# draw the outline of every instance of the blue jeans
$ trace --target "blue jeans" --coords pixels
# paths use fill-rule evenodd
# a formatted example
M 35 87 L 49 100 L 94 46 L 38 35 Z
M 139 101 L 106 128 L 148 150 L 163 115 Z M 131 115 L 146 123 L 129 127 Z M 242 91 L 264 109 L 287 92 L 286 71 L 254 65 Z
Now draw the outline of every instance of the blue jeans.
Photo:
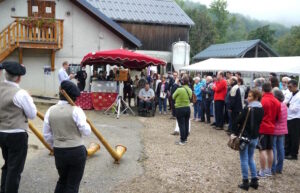
M 256 165 L 254 159 L 254 153 L 256 146 L 258 142 L 258 138 L 254 139 L 253 139 L 248 143 L 243 151 L 239 151 L 240 155 L 240 161 L 242 173 L 242 178 L 244 179 L 248 179 L 248 168 L 250 168 L 251 176 L 252 179 L 257 177 L 256 169 Z
M 285 154 L 284 147 L 284 135 L 277 135 L 279 136 L 274 135 L 273 138 L 273 153 L 274 157 L 272 167 L 272 172 L 282 172 L 283 168 L 283 163 Z
M 201 100 L 197 100 L 197 101 L 194 105 L 194 117 L 196 120 L 196 118 L 200 119 L 201 117 Z
M 162 109 L 162 105 L 165 113 L 166 112 L 167 104 L 167 98 L 163 98 L 159 97 L 158 99 L 159 103 L 159 110 L 161 113 Z

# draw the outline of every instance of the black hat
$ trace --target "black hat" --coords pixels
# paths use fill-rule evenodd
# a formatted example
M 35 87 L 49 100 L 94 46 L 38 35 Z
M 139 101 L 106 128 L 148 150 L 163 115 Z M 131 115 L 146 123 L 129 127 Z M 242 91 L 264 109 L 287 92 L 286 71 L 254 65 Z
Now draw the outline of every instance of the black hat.
M 65 90 L 68 95 L 74 100 L 75 99 L 79 96 L 80 96 L 80 91 L 78 87 L 72 82 L 68 80 L 66 80 L 62 82 L 61 85 L 61 89 Z
M 2 68 L 6 70 L 9 74 L 17 76 L 22 76 L 26 74 L 26 69 L 24 65 L 17 63 L 19 62 L 6 61 L 8 62 L 3 62 L 2 64 Z

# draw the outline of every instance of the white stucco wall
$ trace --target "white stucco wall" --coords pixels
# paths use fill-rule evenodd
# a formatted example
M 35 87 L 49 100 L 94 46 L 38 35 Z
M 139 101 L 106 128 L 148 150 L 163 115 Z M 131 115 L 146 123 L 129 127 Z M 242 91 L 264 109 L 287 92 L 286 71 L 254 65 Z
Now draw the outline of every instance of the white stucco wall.
M 92 51 L 114 49 L 119 48 L 123 46 L 123 40 L 114 34 L 94 19 L 80 9 L 68 0 L 60 0 L 56 2 L 56 18 L 60 19 L 64 19 L 64 37 L 63 48 L 56 52 L 55 66 L 56 70 L 49 75 L 44 75 L 43 66 L 51 66 L 50 50 L 24 49 L 23 54 L 23 63 L 26 67 L 28 73 L 22 79 L 21 86 L 32 94 L 37 95 L 53 97 L 57 95 L 59 85 L 57 72 L 61 67 L 63 61 L 67 61 L 70 63 L 80 63 L 84 55 Z M 14 20 L 9 16 L 27 16 L 27 1 L 23 0 L 6 0 L 0 3 L 0 31 Z M 6 60 L 14 60 L 18 61 L 18 52 L 17 50 L 9 56 Z M 15 7 L 15 12 L 10 11 L 12 7 Z M 67 12 L 71 12 L 70 16 L 67 15 Z

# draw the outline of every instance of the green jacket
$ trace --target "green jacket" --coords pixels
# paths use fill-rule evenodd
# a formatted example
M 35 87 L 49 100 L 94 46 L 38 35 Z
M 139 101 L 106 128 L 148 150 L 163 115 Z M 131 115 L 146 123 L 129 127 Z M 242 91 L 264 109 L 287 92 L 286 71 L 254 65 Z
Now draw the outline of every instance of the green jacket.
M 190 103 L 190 99 L 192 98 L 192 90 L 186 85 L 184 85 L 184 86 L 177 89 L 176 90 L 174 94 L 173 93 L 172 97 L 175 101 L 175 108 L 185 107 L 189 107 Z

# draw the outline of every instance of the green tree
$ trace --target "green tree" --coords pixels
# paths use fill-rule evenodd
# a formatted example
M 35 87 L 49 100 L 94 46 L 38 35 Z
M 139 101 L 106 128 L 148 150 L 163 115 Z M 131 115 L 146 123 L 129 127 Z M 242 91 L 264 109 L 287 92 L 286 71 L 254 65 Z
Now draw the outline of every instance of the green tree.
M 225 0 L 215 0 L 211 3 L 209 11 L 212 15 L 214 24 L 215 24 L 217 35 L 217 42 L 219 43 L 226 42 L 226 38 L 227 30 L 231 22 L 231 21 L 229 18 L 229 13 L 227 10 L 227 1 Z M 231 18 L 233 19 L 232 21 L 236 18 Z
M 246 25 L 243 21 L 242 18 L 235 14 L 233 14 L 229 16 L 235 18 L 230 20 L 234 20 L 233 21 L 229 26 L 227 30 L 226 37 L 226 42 L 241 41 L 247 39 L 248 32 L 247 31 Z
M 190 37 L 191 55 L 192 56 L 196 55 L 198 52 L 206 48 L 210 45 L 214 43 L 216 38 L 216 31 L 212 22 L 207 12 L 208 11 L 201 11 L 198 9 L 190 9 L 186 10 L 186 12 L 195 23 L 195 26 L 192 27 L 190 31 Z
M 190 35 L 191 55 L 193 56 L 210 45 L 216 43 L 239 41 L 247 39 L 261 39 L 267 43 L 274 45 L 275 44 L 278 52 L 282 55 L 295 55 L 296 52 L 300 55 L 297 51 L 300 47 L 297 39 L 294 38 L 298 36 L 291 34 L 296 34 L 297 28 L 290 29 L 280 24 L 266 21 L 262 21 L 250 18 L 236 13 L 234 14 L 227 11 L 227 0 L 214 0 L 209 9 L 204 5 L 200 3 L 189 0 L 175 0 L 178 4 L 196 24 L 190 29 Z M 293 45 L 292 48 L 288 45 Z
M 178 5 L 182 8 L 184 8 L 185 3 L 184 0 L 175 0 Z
M 279 54 L 283 56 L 300 56 L 300 26 L 293 26 L 290 31 L 290 32 L 279 38 L 276 44 L 275 43 L 275 47 Z
M 248 40 L 259 39 L 260 39 L 266 43 L 270 44 L 271 46 L 275 41 L 275 30 L 270 29 L 270 25 L 265 25 L 265 26 L 257 28 L 256 30 L 251 31 L 248 35 Z

